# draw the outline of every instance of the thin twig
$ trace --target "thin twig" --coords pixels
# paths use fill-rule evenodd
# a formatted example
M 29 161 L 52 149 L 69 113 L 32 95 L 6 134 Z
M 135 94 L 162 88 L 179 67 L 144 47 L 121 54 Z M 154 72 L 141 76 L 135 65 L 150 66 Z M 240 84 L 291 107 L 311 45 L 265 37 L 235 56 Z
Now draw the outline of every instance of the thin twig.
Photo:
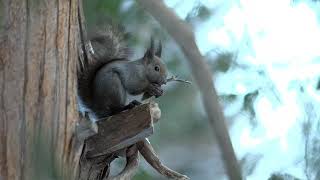
M 113 177 L 111 177 L 105 178 L 108 180 L 131 180 L 131 179 L 134 175 L 138 168 L 139 164 L 139 159 L 138 150 L 136 146 L 137 145 L 132 145 L 132 146 L 127 148 L 126 153 L 126 165 L 124 169 L 117 175 Z
M 176 76 L 173 76 L 169 78 L 168 77 L 167 82 L 177 81 L 175 82 L 181 82 L 189 84 L 192 84 L 190 81 L 181 79 Z

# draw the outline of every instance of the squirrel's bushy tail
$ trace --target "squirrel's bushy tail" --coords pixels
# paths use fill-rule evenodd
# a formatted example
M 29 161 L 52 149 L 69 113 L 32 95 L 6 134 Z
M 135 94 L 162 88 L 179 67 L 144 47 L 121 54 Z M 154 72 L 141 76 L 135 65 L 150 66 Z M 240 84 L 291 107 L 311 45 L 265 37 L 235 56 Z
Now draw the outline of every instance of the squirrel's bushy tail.
M 86 109 L 94 109 L 93 98 L 93 93 L 92 84 L 94 80 L 96 74 L 101 67 L 110 62 L 114 60 L 127 60 L 131 52 L 125 43 L 127 35 L 122 27 L 114 25 L 108 25 L 108 26 L 98 30 L 95 30 L 93 34 L 89 34 L 89 42 L 86 42 L 85 46 L 90 47 L 90 51 L 91 59 L 88 58 L 81 61 L 80 60 L 81 64 L 78 69 L 78 97 L 81 104 L 85 106 Z

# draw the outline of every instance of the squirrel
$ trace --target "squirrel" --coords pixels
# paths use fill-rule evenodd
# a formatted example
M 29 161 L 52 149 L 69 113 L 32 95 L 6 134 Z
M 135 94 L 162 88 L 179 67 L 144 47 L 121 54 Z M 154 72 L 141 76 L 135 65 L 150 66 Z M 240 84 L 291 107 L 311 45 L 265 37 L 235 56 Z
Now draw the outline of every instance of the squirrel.
M 84 106 L 89 115 L 99 119 L 118 113 L 126 109 L 131 108 L 141 103 L 135 100 L 128 104 L 127 104 L 127 95 L 139 95 L 144 93 L 150 96 L 160 97 L 163 93 L 163 91 L 160 86 L 167 83 L 167 67 L 161 58 L 162 46 L 160 40 L 157 48 L 154 47 L 154 41 L 152 37 L 150 45 L 147 49 L 142 58 L 135 60 L 129 60 L 130 50 L 126 45 L 124 41 L 126 34 L 117 27 L 110 26 L 102 31 L 97 31 L 89 40 L 93 49 L 92 53 L 92 60 L 84 63 L 78 72 L 78 97 L 82 106 Z

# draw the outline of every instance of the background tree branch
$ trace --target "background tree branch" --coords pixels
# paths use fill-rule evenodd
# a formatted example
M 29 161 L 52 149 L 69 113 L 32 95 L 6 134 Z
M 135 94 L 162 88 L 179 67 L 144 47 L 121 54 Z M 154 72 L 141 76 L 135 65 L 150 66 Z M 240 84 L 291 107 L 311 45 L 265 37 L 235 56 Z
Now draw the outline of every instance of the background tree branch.
M 168 32 L 176 41 L 182 50 L 188 60 L 189 66 L 192 70 L 193 76 L 200 90 L 202 99 L 209 121 L 209 122 L 213 129 L 219 145 L 220 146 L 223 159 L 229 178 L 233 180 L 240 180 L 242 177 L 232 144 L 230 139 L 222 110 L 218 102 L 218 97 L 212 81 L 212 76 L 195 42 L 194 34 L 189 26 L 182 20 L 176 16 L 174 12 L 167 8 L 162 0 L 137 0 L 137 2 L 157 20 Z

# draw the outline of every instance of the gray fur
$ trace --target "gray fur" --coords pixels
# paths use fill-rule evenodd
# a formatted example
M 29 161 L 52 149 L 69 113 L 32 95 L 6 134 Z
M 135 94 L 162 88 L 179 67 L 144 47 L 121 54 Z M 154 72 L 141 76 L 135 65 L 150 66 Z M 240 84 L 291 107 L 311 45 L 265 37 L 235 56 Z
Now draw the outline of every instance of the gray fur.
M 93 93 L 95 105 L 95 112 L 98 117 L 105 116 L 121 111 L 126 105 L 127 98 L 127 94 L 134 95 L 139 95 L 147 91 L 150 84 L 161 84 L 165 83 L 166 75 L 166 70 L 164 75 L 154 74 L 148 73 L 147 68 L 151 66 L 153 67 L 152 64 L 145 64 L 146 59 L 140 59 L 135 61 L 115 61 L 108 64 L 102 67 L 97 73 L 94 80 L 93 87 Z M 155 79 L 151 81 L 148 78 L 149 74 Z M 164 67 L 164 64 L 160 64 Z
M 127 94 L 134 95 L 138 95 L 147 92 L 151 95 L 159 96 L 162 94 L 161 85 L 166 83 L 167 73 L 167 68 L 160 58 L 161 56 L 161 45 L 159 45 L 157 52 L 155 52 L 153 39 L 152 38 L 151 43 L 143 58 L 133 61 L 128 60 L 129 51 L 123 42 L 123 34 L 118 32 L 114 28 L 110 28 L 105 31 L 96 33 L 90 40 L 95 53 L 93 54 L 94 60 L 93 62 L 87 62 L 85 67 L 78 72 L 78 96 L 81 102 L 93 117 L 99 118 L 111 115 L 121 111 L 126 107 L 127 98 Z

